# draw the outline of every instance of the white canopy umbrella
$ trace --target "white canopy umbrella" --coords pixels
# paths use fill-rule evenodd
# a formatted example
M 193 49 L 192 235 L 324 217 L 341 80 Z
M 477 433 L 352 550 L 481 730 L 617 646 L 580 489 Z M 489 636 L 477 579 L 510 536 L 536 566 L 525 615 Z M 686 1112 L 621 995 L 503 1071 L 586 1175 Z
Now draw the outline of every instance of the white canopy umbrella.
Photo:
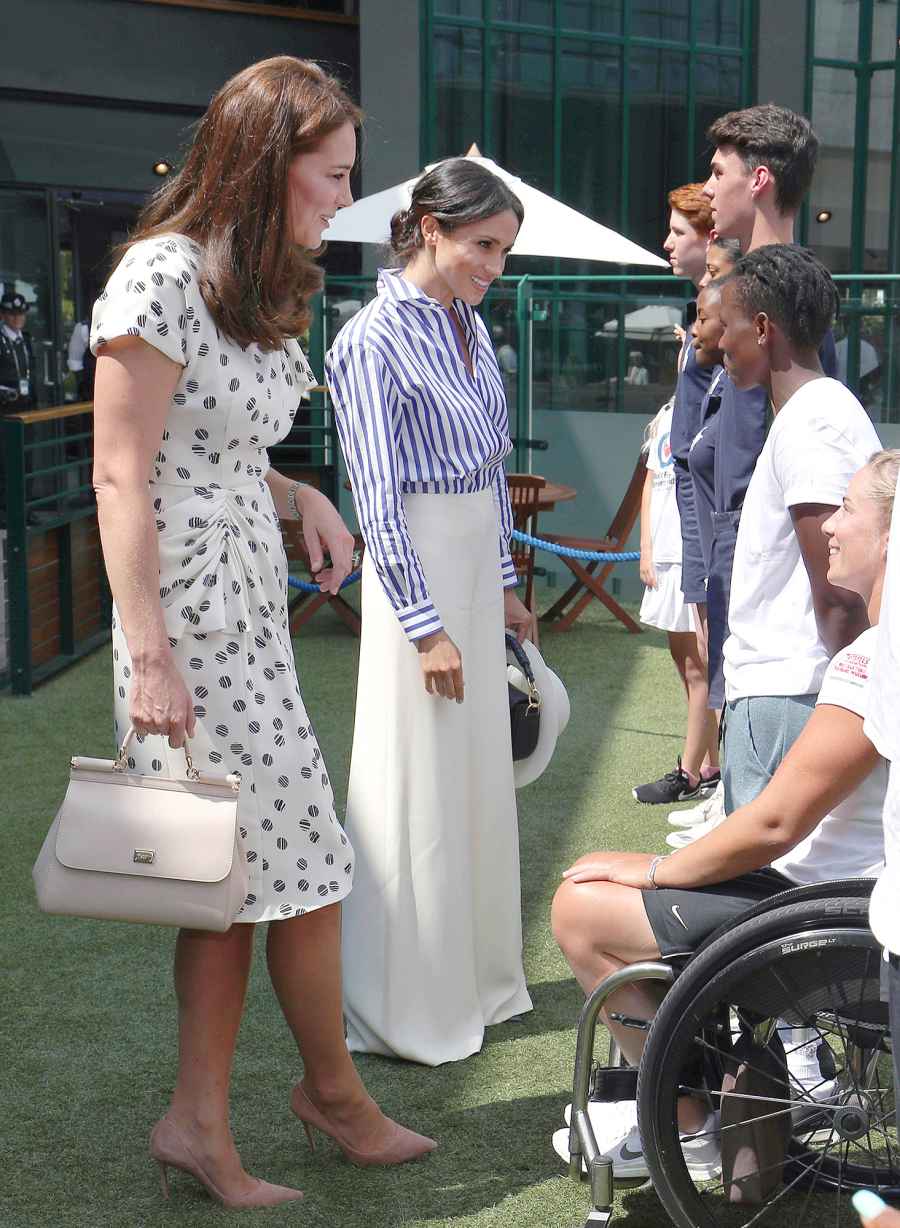
M 668 262 L 615 232 L 531 186 L 479 153 L 474 144 L 466 156 L 486 167 L 509 185 L 522 202 L 526 214 L 511 254 L 601 261 L 619 264 L 668 266 Z M 323 235 L 323 240 L 387 244 L 390 231 L 390 219 L 396 211 L 409 207 L 417 177 L 362 199 L 339 212 Z
M 682 323 L 682 313 L 677 307 L 661 304 L 650 304 L 625 314 L 624 319 L 625 336 L 631 339 L 650 340 L 662 338 L 674 340 L 673 328 Z M 606 322 L 595 335 L 599 336 L 614 337 L 618 334 L 619 324 L 617 318 Z

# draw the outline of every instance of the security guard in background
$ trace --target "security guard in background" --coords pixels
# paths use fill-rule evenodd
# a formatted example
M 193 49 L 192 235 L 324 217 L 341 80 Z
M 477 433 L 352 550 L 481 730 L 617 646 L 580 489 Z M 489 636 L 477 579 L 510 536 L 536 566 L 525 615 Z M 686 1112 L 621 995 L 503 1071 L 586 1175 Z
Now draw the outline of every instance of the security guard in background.
M 11 289 L 5 289 L 0 299 L 0 413 L 16 413 L 36 407 L 34 357 L 30 335 L 24 329 L 28 304 L 23 295 Z

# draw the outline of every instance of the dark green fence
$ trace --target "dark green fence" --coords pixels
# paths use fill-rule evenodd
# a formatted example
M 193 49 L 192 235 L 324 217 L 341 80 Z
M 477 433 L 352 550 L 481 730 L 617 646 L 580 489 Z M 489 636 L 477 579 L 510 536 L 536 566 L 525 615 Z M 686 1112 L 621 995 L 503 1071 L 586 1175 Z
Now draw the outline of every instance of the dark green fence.
M 512 465 L 520 471 L 532 469 L 532 452 L 547 448 L 540 436 L 557 410 L 652 415 L 672 389 L 677 344 L 671 328 L 690 287 L 667 274 L 645 276 L 503 277 L 492 289 L 483 309 L 504 372 L 516 451 Z M 0 529 L 6 533 L 6 666 L 0 651 L 0 684 L 27 695 L 35 684 L 93 648 L 108 635 L 111 606 L 103 568 L 90 475 L 92 440 L 92 405 L 79 404 L 0 418 Z M 900 422 L 900 275 L 846 275 L 837 277 L 843 300 L 837 331 L 841 377 L 859 394 L 876 424 Z M 332 411 L 325 390 L 318 388 L 298 412 L 291 435 L 271 453 L 274 466 L 318 486 L 337 504 L 347 506 Z M 308 346 L 314 371 L 323 374 L 325 352 L 339 329 L 374 293 L 374 278 L 332 278 L 316 302 Z M 568 481 L 565 456 L 548 457 L 555 481 Z M 629 380 L 630 369 L 640 362 L 642 380 Z M 655 315 L 636 315 L 651 307 Z
M 0 417 L 3 494 L 0 502 L 6 539 L 6 591 L 9 608 L 6 680 L 16 694 L 29 694 L 35 684 L 96 646 L 108 635 L 110 604 L 102 564 L 93 496 L 90 485 L 90 460 L 93 431 L 90 405 L 80 404 Z
M 0 417 L 0 533 L 5 533 L 5 569 L 0 586 L 0 602 L 5 597 L 9 617 L 0 619 L 0 635 L 6 634 L 0 651 L 0 684 L 19 694 L 29 694 L 37 683 L 89 652 L 109 636 L 111 601 L 105 576 L 91 480 L 93 432 L 92 404 L 81 403 Z M 299 411 L 290 436 L 272 452 L 273 463 L 281 470 L 318 485 L 333 499 L 339 498 L 335 438 L 321 389 Z

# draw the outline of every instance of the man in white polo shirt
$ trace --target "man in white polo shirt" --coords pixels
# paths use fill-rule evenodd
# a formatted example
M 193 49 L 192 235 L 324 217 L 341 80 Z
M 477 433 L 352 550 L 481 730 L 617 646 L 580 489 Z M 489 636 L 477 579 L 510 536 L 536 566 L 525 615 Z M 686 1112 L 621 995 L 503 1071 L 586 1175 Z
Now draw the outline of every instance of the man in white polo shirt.
M 749 484 L 738 531 L 728 615 L 730 633 L 723 650 L 726 701 L 723 774 L 726 814 L 753 800 L 763 789 L 809 717 L 830 658 L 867 627 L 865 607 L 857 596 L 827 581 L 828 554 L 821 526 L 843 499 L 850 477 L 882 446 L 864 408 L 842 384 L 823 375 L 817 351 L 834 318 L 838 295 L 826 268 L 800 247 L 772 245 L 755 249 L 740 260 L 720 299 L 726 369 L 737 389 L 760 385 L 768 392 L 775 417 Z

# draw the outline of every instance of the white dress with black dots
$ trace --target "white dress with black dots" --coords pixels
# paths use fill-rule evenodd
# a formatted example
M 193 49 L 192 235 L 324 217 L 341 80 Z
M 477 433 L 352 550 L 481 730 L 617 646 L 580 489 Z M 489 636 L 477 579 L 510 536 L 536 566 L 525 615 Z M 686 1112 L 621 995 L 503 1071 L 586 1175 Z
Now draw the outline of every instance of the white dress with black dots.
M 254 923 L 293 916 L 342 899 L 352 887 L 354 856 L 349 840 L 337 821 L 328 774 L 299 691 L 287 618 L 287 565 L 277 516 L 265 477 L 269 464 L 266 449 L 288 434 L 301 394 L 315 381 L 298 342 L 289 339 L 277 352 L 239 346 L 219 333 L 197 287 L 203 249 L 174 233 L 133 244 L 95 304 L 91 338 L 92 350 L 119 335 L 139 336 L 184 368 L 174 394 L 150 486 L 159 537 L 160 592 L 166 628 L 179 667 L 193 697 L 198 723 L 191 749 L 196 767 L 217 772 L 240 771 L 239 823 L 250 871 L 250 890 L 237 920 Z M 143 774 L 182 774 L 185 758 L 162 738 L 150 737 L 135 746 L 130 765 Z M 113 610 L 116 743 L 127 729 L 130 660 L 123 630 Z

